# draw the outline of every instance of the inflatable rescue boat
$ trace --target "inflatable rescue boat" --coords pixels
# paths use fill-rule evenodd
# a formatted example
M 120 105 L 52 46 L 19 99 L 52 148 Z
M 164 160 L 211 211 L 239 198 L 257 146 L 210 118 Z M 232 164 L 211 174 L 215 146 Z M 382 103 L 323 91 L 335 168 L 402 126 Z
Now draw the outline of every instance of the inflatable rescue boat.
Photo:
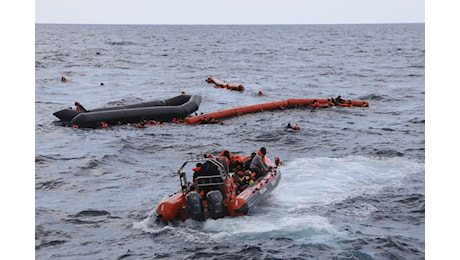
M 255 174 L 241 168 L 235 168 L 229 167 L 228 161 L 220 158 L 203 158 L 188 160 L 184 162 L 177 172 L 180 178 L 180 188 L 173 194 L 164 198 L 157 207 L 155 213 L 158 221 L 165 223 L 176 220 L 184 221 L 188 219 L 203 221 L 209 218 L 215 219 L 222 218 L 226 216 L 241 216 L 246 215 L 261 201 L 267 198 L 271 191 L 275 189 L 279 183 L 281 178 L 281 174 L 278 168 L 269 158 L 265 157 L 265 163 L 269 167 L 269 171 L 264 175 L 255 180 L 252 179 Z M 193 181 L 189 182 L 187 178 L 187 168 L 193 167 L 194 175 Z M 199 167 L 199 174 L 196 173 Z
M 112 125 L 132 123 L 137 123 L 146 120 L 164 121 L 168 122 L 174 119 L 183 119 L 193 112 L 197 111 L 201 102 L 201 97 L 197 95 L 180 95 L 169 99 L 146 102 L 123 106 L 107 107 L 85 110 L 63 109 L 52 114 L 59 118 L 62 124 L 76 126 L 80 128 L 97 128 L 103 125 L 107 126 Z

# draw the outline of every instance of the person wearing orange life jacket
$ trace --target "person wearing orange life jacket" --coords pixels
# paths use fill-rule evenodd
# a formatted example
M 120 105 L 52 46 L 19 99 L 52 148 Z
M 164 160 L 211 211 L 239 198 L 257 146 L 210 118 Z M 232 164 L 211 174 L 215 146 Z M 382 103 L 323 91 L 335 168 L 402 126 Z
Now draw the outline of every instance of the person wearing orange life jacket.
M 234 155 L 230 164 L 230 172 L 236 172 L 244 170 L 244 163 L 243 158 L 239 155 Z
M 338 104 L 341 103 L 343 103 L 345 100 L 342 99 L 340 95 L 336 97 L 335 100 Z
M 251 186 L 254 182 L 254 180 L 255 174 L 248 170 L 245 171 L 241 170 L 242 171 L 238 171 L 236 175 L 235 173 L 235 182 L 237 185 L 237 193 L 239 193 L 249 186 Z
M 350 107 L 352 106 L 352 104 L 350 100 L 344 100 L 343 102 L 339 103 L 339 106 Z
M 337 105 L 336 104 L 334 99 L 332 98 L 329 99 L 328 97 L 326 104 L 333 106 Z
M 219 156 L 220 157 L 226 157 L 229 161 L 230 163 L 233 159 L 233 154 L 228 151 L 229 150 L 222 150 Z
M 245 170 L 249 170 L 250 166 L 252 161 L 256 155 L 256 153 L 254 152 L 252 153 L 250 153 L 252 154 L 243 158 L 243 166 Z
M 255 178 L 256 180 L 266 174 L 269 169 L 269 168 L 265 162 L 266 149 L 265 147 L 261 147 L 259 151 L 257 151 L 257 154 L 253 159 L 250 166 L 250 170 L 256 174 Z
M 195 187 L 197 187 L 197 177 L 199 177 L 201 172 L 201 168 L 202 164 L 201 163 L 197 163 L 195 168 L 192 169 L 193 173 L 193 182 Z
M 211 154 L 206 154 L 205 153 L 204 158 L 208 158 L 212 159 L 215 157 Z
M 292 126 L 289 122 L 286 127 L 287 129 L 300 130 L 300 127 L 296 125 L 297 126 Z
M 218 157 L 217 156 L 217 160 L 221 162 L 224 166 L 227 172 L 229 171 L 229 168 L 231 163 L 233 159 L 233 155 L 227 150 L 222 150 L 222 151 Z
M 244 190 L 247 186 L 246 183 L 245 172 L 243 171 L 238 171 L 234 176 L 234 181 L 237 186 L 236 189 L 238 194 Z
M 316 99 L 314 100 L 313 101 L 310 105 L 310 108 L 316 108 L 320 105 L 318 101 Z
M 282 166 L 283 164 L 279 157 L 275 157 L 275 165 L 278 166 Z
M 137 128 L 146 128 L 146 127 L 144 122 L 138 124 L 134 123 L 131 125 Z
M 174 123 L 183 124 L 187 123 L 185 121 L 181 119 L 173 118 L 172 121 Z
M 77 112 L 78 111 L 87 112 L 87 110 L 78 102 L 73 103 L 75 104 Z

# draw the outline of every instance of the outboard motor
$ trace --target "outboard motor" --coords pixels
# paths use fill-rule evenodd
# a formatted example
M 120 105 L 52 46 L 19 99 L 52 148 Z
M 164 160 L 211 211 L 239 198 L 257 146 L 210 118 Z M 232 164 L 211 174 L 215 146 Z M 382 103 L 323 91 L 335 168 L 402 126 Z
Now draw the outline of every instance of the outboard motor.
M 200 194 L 195 191 L 192 191 L 187 194 L 186 199 L 186 203 L 188 207 L 188 213 L 191 218 L 195 220 L 200 221 L 204 220 L 203 213 L 202 199 L 200 195 Z
M 208 205 L 208 212 L 210 217 L 214 219 L 220 218 L 224 217 L 224 212 L 223 197 L 221 192 L 217 190 L 213 190 L 209 192 L 208 192 L 206 196 L 207 197 Z

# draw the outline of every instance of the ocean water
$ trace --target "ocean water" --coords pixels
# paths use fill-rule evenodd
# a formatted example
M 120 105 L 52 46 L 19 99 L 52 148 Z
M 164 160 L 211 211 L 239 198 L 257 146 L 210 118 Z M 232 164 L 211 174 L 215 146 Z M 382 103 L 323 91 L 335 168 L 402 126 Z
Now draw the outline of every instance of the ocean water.
M 328 25 L 202 25 L 198 26 L 160 25 L 60 25 L 36 24 L 35 83 L 35 251 L 36 259 L 425 259 L 425 24 Z M 261 147 L 266 146 L 270 158 L 282 158 L 282 181 L 266 201 L 257 206 L 248 216 L 211 220 L 201 223 L 190 221 L 165 225 L 155 224 L 153 214 L 157 204 L 176 189 L 180 180 L 175 173 L 185 159 L 197 154 L 219 153 L 223 148 L 245 156 Z M 203 97 L 198 113 L 293 98 L 326 98 L 340 95 L 345 99 L 370 101 L 370 108 L 334 107 L 314 110 L 303 108 L 261 112 L 222 120 L 224 124 L 188 125 L 170 123 L 139 129 L 127 124 L 103 129 L 75 129 L 56 125 L 52 113 L 80 102 L 88 109 L 170 98 L 183 92 Z M 215 88 L 204 80 L 209 76 L 246 86 L 246 91 L 238 92 Z M 300 131 L 288 131 L 283 127 L 288 123 L 300 125 Z M 70 82 L 59 81 L 63 75 Z

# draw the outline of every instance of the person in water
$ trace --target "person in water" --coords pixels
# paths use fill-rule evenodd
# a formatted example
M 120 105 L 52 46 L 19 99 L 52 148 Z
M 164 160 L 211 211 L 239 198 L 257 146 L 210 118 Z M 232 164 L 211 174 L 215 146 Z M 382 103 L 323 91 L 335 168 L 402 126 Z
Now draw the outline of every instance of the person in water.
M 316 100 L 312 100 L 314 101 L 310 104 L 310 108 L 313 108 L 311 109 L 319 107 L 320 103 L 319 104 L 318 100 L 314 99 Z
M 292 126 L 289 122 L 286 127 L 287 129 L 300 130 L 300 127 L 296 125 L 297 126 Z
M 265 147 L 261 147 L 257 154 L 253 159 L 251 162 L 250 166 L 250 170 L 256 174 L 255 179 L 259 179 L 261 177 L 266 174 L 269 169 L 265 162 L 266 149 Z
M 282 166 L 283 164 L 279 157 L 275 157 L 275 165 L 278 166 Z
M 73 103 L 75 104 L 76 108 L 77 111 L 81 111 L 84 112 L 88 111 L 78 102 Z

